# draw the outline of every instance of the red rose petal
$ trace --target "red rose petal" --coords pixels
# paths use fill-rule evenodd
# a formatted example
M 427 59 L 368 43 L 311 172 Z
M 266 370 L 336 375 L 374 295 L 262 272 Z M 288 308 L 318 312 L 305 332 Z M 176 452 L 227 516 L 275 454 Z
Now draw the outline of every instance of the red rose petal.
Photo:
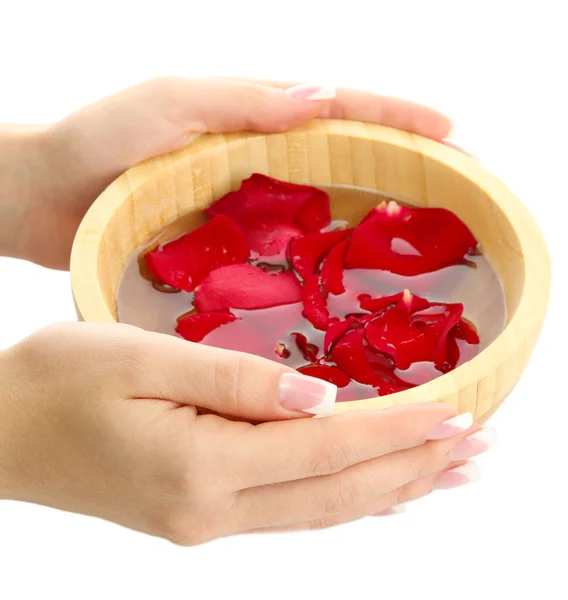
M 396 294 L 377 298 L 373 298 L 367 294 L 363 294 L 358 297 L 359 302 L 362 309 L 374 313 L 382 312 L 390 306 L 396 305 L 402 297 L 403 292 L 401 292 Z
M 376 350 L 370 346 L 364 344 L 364 348 L 366 357 L 373 370 L 382 374 L 387 373 L 393 373 L 396 368 L 396 364 L 392 357 L 389 355 Z
M 457 341 L 452 331 L 447 337 L 445 349 L 444 361 L 443 361 L 439 370 L 445 373 L 451 370 L 456 367 L 459 361 L 460 357 L 460 350 Z
M 478 333 L 475 327 L 471 322 L 464 318 L 462 318 L 452 331 L 456 339 L 460 339 L 465 341 L 469 344 L 480 344 L 480 339 Z
M 248 219 L 264 215 L 276 215 L 278 220 L 286 220 L 291 223 L 296 212 L 315 193 L 324 193 L 315 188 L 279 181 L 262 174 L 254 173 L 249 178 L 242 181 L 238 191 L 230 192 L 206 209 L 208 216 L 212 217 L 219 214 L 227 215 L 234 219 L 238 224 L 240 219 L 246 224 Z
M 308 188 L 314 190 L 310 198 L 297 210 L 294 219 L 295 223 L 306 233 L 319 231 L 329 225 L 331 221 L 331 215 L 328 194 L 315 188 Z
M 380 379 L 380 383 L 375 387 L 379 396 L 383 396 L 403 391 L 415 387 L 413 384 L 409 384 L 400 379 L 396 375 L 389 373 L 382 373 Z
M 435 343 L 434 352 L 431 358 L 438 369 L 444 372 L 456 366 L 457 360 L 453 364 L 447 364 L 448 337 L 451 331 L 460 321 L 463 310 L 463 305 L 457 303 L 453 304 L 431 303 L 430 307 L 424 310 L 417 312 L 412 315 L 411 324 L 416 325 L 421 323 L 425 325 L 429 336 L 433 343 Z M 459 349 L 457 354 L 459 359 Z
M 202 313 L 193 315 L 180 319 L 175 330 L 185 339 L 192 342 L 198 342 L 202 341 L 204 337 L 211 333 L 215 329 L 238 319 L 231 313 L 214 312 L 212 313 Z
M 460 316 L 452 315 L 448 317 L 448 322 L 439 335 L 439 339 L 434 357 L 434 361 L 436 368 L 445 373 L 455 368 L 459 360 L 459 348 L 457 348 L 457 352 L 454 349 L 454 345 L 457 347 L 457 342 L 454 344 L 455 340 L 455 336 L 451 330 L 456 326 L 451 323 L 455 323 L 455 318 L 459 322 Z
M 396 365 L 392 357 L 383 353 L 377 351 L 369 346 L 364 346 L 365 355 L 369 364 L 378 377 L 375 387 L 381 396 L 387 395 L 408 389 L 414 386 L 396 376 Z
M 424 384 L 440 376 L 441 372 L 437 369 L 433 363 L 428 361 L 414 362 L 409 369 L 403 371 L 396 369 L 394 374 L 407 386 L 411 387 Z
M 434 302 L 429 304 L 424 308 L 412 311 L 411 322 L 415 324 L 421 323 L 427 326 L 445 326 L 449 317 L 452 321 L 452 326 L 456 325 L 460 320 L 463 309 L 463 305 L 458 303 L 454 304 L 447 304 Z
M 407 290 L 403 290 L 402 300 L 405 304 L 409 312 L 409 313 L 413 314 L 417 311 L 422 311 L 427 309 L 432 306 L 428 300 L 417 295 L 411 293 Z
M 294 332 L 290 334 L 295 340 L 296 344 L 302 355 L 305 360 L 311 363 L 315 363 L 318 359 L 317 355 L 319 350 L 319 348 L 313 344 L 309 343 L 307 337 L 300 333 Z
M 206 209 L 209 217 L 221 214 L 231 217 L 240 227 L 250 248 L 261 256 L 276 256 L 282 253 L 291 238 L 303 232 L 312 232 L 327 226 L 331 221 L 328 195 L 319 189 L 307 186 L 278 181 L 262 174 L 254 174 L 248 179 L 243 181 L 238 191 L 231 192 Z
M 421 328 L 411 325 L 409 313 L 401 299 L 397 304 L 386 309 L 368 324 L 365 331 L 366 338 L 369 344 L 377 350 L 392 356 L 398 368 L 403 370 L 408 369 L 413 362 L 427 360 L 434 351 L 434 343 Z
M 361 315 L 352 314 L 346 316 L 345 320 L 333 322 L 333 318 L 327 329 L 324 339 L 324 353 L 328 354 L 331 347 L 348 331 L 364 327 L 367 323 L 373 319 L 374 315 L 369 315 L 365 314 Z
M 293 224 L 264 220 L 256 225 L 251 219 L 251 228 L 243 231 L 245 231 L 246 241 L 250 248 L 258 253 L 262 257 L 266 259 L 281 260 L 285 258 L 288 245 L 292 239 L 302 235 L 303 231 Z
M 326 297 L 321 285 L 319 275 L 313 275 L 306 280 L 303 287 L 302 298 L 304 309 L 303 314 L 315 328 L 320 330 L 325 331 L 330 323 L 338 321 L 335 319 L 331 319 L 326 304 Z
M 460 327 L 463 304 L 456 304 L 431 303 L 427 300 L 405 291 L 401 294 L 374 299 L 364 295 L 359 297 L 362 308 L 373 310 L 372 319 L 365 328 L 365 337 L 372 348 L 392 356 L 398 369 L 405 371 L 409 369 L 413 363 L 432 362 L 440 372 L 445 372 L 454 368 L 459 358 L 459 349 L 454 339 L 456 327 Z M 466 324 L 462 334 L 473 337 Z
M 344 335 L 347 331 L 353 327 L 353 319 L 347 319 L 330 324 L 326 331 L 324 341 L 324 353 L 327 355 L 331 346 Z
M 225 216 L 218 216 L 193 231 L 146 254 L 145 259 L 149 270 L 158 280 L 174 288 L 191 292 L 212 270 L 223 266 L 245 262 L 249 256 L 249 252 L 243 234 L 233 220 Z
M 348 332 L 335 346 L 332 351 L 331 356 L 336 365 L 350 377 L 359 383 L 373 386 L 381 396 L 407 389 L 413 386 L 401 380 L 394 374 L 395 365 L 391 358 L 374 350 L 365 344 L 363 329 L 357 329 Z
M 345 263 L 345 259 L 349 246 L 350 240 L 344 239 L 332 248 L 328 253 L 323 263 L 321 271 L 322 281 L 322 285 L 327 292 L 335 295 L 339 295 L 345 292 L 345 288 L 343 282 L 343 274 Z
M 350 382 L 350 377 L 336 367 L 324 365 L 308 365 L 308 366 L 297 368 L 298 372 L 330 382 L 340 388 L 346 387 Z
M 315 273 L 320 263 L 328 251 L 350 234 L 350 230 L 340 230 L 321 233 L 313 233 L 301 236 L 291 240 L 288 249 L 288 256 L 294 268 L 303 279 L 306 279 Z
M 364 331 L 361 329 L 356 329 L 348 332 L 338 341 L 332 350 L 331 357 L 335 364 L 352 379 L 360 383 L 374 386 L 375 387 L 380 383 L 379 378 L 368 361 L 364 346 Z
M 302 297 L 302 288 L 296 277 L 290 273 L 268 274 L 258 267 L 246 264 L 222 267 L 211 272 L 196 289 L 194 302 L 199 312 L 206 312 L 231 309 L 256 309 L 265 308 L 298 302 Z
M 346 259 L 346 268 L 361 268 L 386 270 L 400 275 L 411 276 L 438 270 L 444 267 L 462 263 L 465 255 L 473 251 L 477 246 L 477 241 L 464 223 L 453 212 L 440 208 L 410 208 L 390 202 L 373 209 L 354 231 Z

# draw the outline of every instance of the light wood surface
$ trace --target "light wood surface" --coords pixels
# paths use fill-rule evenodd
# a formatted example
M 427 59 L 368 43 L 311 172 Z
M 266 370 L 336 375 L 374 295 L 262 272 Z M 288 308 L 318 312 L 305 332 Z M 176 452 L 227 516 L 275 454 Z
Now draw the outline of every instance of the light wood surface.
M 380 126 L 346 121 L 316 120 L 296 130 L 280 134 L 215 134 L 202 136 L 186 148 L 139 164 L 117 179 L 93 204 L 78 231 L 71 257 L 72 286 L 79 317 L 87 321 L 116 321 L 116 288 L 126 262 L 132 254 L 155 238 L 167 227 L 182 217 L 193 220 L 191 213 L 201 210 L 229 191 L 238 188 L 241 181 L 256 171 L 291 182 L 326 185 L 341 184 L 379 190 L 419 206 L 440 206 L 452 210 L 470 227 L 503 280 L 508 312 L 508 323 L 503 333 L 475 358 L 449 373 L 421 386 L 392 395 L 336 404 L 335 412 L 421 402 L 444 402 L 471 413 L 482 423 L 496 410 L 518 381 L 534 348 L 545 316 L 550 285 L 550 265 L 545 243 L 535 221 L 521 202 L 495 177 L 470 158 L 441 144 L 404 132 Z M 366 207 L 346 205 L 335 209 L 351 219 L 363 216 Z

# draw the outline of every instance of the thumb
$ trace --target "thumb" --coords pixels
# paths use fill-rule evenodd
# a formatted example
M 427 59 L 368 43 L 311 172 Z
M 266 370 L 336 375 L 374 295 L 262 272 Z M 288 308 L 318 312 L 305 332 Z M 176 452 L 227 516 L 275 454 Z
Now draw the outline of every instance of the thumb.
M 82 109 L 68 116 L 56 126 L 62 136 L 67 140 L 75 141 L 74 154 L 82 153 L 85 164 L 96 165 L 98 173 L 107 172 L 112 178 L 144 159 L 183 147 L 199 134 L 209 132 L 236 132 L 240 131 L 279 132 L 295 127 L 316 116 L 326 101 L 335 97 L 335 89 L 314 85 L 299 85 L 286 90 L 254 83 L 212 79 L 161 78 L 140 84 Z
M 221 414 L 253 421 L 268 421 L 301 417 L 309 414 L 321 416 L 331 414 L 338 390 L 334 384 L 301 374 L 276 362 L 247 353 L 218 349 L 160 334 L 143 332 L 144 338 L 143 343 L 137 345 L 149 358 L 143 361 L 150 366 L 140 370 L 141 379 L 137 379 L 138 388 L 136 398 L 158 398 L 195 406 Z

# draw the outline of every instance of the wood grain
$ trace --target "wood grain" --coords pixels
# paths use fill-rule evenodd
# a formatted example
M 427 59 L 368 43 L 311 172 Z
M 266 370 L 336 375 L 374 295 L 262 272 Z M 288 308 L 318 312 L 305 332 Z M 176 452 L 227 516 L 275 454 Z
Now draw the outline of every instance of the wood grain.
M 313 184 L 345 184 L 380 190 L 418 206 L 438 206 L 451 209 L 470 227 L 503 280 L 508 312 L 508 323 L 503 333 L 475 358 L 447 374 L 419 387 L 388 396 L 337 404 L 335 412 L 390 406 L 418 402 L 444 402 L 473 413 L 478 421 L 484 421 L 495 411 L 519 380 L 540 333 L 547 306 L 550 284 L 550 265 L 545 242 L 534 220 L 520 200 L 495 177 L 470 158 L 446 146 L 412 134 L 380 126 L 347 121 L 316 120 L 294 131 L 278 134 L 214 134 L 202 136 L 186 148 L 141 163 L 118 178 L 94 203 L 78 230 L 71 257 L 72 286 L 79 317 L 88 321 L 116 321 L 116 288 L 126 262 L 133 252 L 152 241 L 168 226 L 182 218 L 188 222 L 194 221 L 193 213 L 201 210 L 229 191 L 237 189 L 243 179 L 257 172 L 293 182 Z M 345 205 L 340 212 L 354 219 L 360 207 Z

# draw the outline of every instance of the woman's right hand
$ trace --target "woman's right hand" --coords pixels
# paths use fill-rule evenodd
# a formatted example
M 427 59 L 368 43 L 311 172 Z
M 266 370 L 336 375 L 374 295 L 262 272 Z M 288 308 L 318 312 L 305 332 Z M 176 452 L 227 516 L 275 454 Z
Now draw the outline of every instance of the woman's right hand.
M 470 427 L 472 421 L 445 404 L 410 405 L 386 410 L 357 412 L 322 418 L 305 418 L 312 407 L 329 408 L 334 399 L 333 385 L 300 375 L 275 362 L 245 354 L 219 350 L 120 324 L 77 323 L 53 326 L 43 330 L 0 355 L 0 498 L 31 502 L 99 517 L 188 546 L 236 533 L 325 527 L 377 513 L 389 514 L 394 507 L 429 493 L 433 489 L 466 483 L 475 470 L 470 463 L 451 469 L 487 447 L 491 432 Z

